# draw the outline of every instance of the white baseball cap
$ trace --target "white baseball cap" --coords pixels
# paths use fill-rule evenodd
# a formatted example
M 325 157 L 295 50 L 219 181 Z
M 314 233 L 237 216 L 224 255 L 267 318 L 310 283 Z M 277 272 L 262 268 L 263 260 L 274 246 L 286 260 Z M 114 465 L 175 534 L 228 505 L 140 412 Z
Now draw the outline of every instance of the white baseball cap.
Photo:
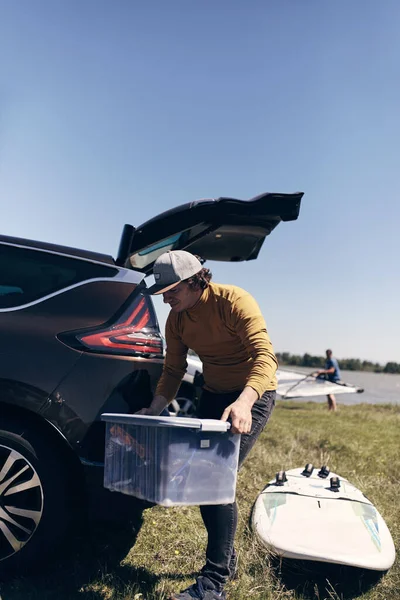
M 161 294 L 173 288 L 183 281 L 198 273 L 202 268 L 201 262 L 192 254 L 183 250 L 167 251 L 159 256 L 156 260 L 153 267 L 153 273 L 156 283 L 147 289 L 147 293 L 153 295 Z

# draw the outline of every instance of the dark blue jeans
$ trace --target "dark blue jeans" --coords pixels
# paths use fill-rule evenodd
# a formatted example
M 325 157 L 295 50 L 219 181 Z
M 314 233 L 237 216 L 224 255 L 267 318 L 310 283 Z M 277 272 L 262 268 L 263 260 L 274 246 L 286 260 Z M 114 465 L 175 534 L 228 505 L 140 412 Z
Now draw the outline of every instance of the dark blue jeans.
M 200 507 L 201 513 L 208 535 L 208 541 L 206 553 L 206 563 L 200 574 L 211 580 L 218 590 L 222 590 L 230 575 L 230 565 L 233 549 L 238 517 L 237 506 L 236 502 L 224 505 L 209 505 Z M 239 457 L 239 469 L 267 423 L 274 407 L 276 391 L 268 391 L 252 406 L 252 426 L 250 434 L 242 435 L 241 439 Z M 198 418 L 207 418 L 220 419 L 225 408 L 238 398 L 240 391 L 227 394 L 214 394 L 204 390 L 201 397 L 198 414 Z

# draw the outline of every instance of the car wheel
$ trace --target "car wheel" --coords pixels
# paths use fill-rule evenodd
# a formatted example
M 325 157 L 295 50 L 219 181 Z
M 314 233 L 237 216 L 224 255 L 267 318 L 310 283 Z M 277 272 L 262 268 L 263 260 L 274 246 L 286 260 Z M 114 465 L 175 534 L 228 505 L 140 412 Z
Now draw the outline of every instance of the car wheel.
M 51 446 L 46 444 L 44 437 L 24 427 L 22 434 L 0 429 L 0 572 L 2 576 L 27 570 L 39 561 L 43 561 L 44 556 L 65 533 L 68 517 L 66 486 L 63 474 L 63 466 Z M 14 426 L 14 430 L 22 428 Z
M 189 398 L 178 396 L 171 402 L 168 408 L 169 412 L 171 416 L 190 417 L 196 417 L 196 408 L 195 404 L 193 400 Z

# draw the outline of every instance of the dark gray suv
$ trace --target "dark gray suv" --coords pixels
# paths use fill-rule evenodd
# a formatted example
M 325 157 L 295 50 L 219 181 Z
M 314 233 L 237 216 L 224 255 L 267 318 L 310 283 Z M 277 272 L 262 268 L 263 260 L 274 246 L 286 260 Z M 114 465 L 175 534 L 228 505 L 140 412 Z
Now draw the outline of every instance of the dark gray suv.
M 145 279 L 157 257 L 167 249 L 186 249 L 209 260 L 239 261 L 255 259 L 267 235 L 282 221 L 294 220 L 298 217 L 302 194 L 265 194 L 248 201 L 225 198 L 192 202 L 168 211 L 136 228 L 126 224 L 122 235 L 117 258 L 93 252 L 0 235 L 0 330 L 1 340 L 0 381 L 0 573 L 31 566 L 60 540 L 71 522 L 92 497 L 102 503 L 109 493 L 102 486 L 104 431 L 100 416 L 104 412 L 132 413 L 149 404 L 162 368 L 164 351 L 163 342 L 151 298 L 144 293 Z

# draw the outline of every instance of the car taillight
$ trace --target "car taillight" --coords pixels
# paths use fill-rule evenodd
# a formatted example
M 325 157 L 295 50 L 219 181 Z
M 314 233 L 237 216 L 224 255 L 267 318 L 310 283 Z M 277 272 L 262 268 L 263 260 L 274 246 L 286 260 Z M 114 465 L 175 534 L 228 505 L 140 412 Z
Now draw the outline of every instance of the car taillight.
M 77 336 L 78 341 L 92 351 L 136 356 L 139 355 L 163 356 L 163 341 L 145 298 L 142 296 L 138 296 L 135 301 L 116 323 L 108 327 L 100 328 Z

